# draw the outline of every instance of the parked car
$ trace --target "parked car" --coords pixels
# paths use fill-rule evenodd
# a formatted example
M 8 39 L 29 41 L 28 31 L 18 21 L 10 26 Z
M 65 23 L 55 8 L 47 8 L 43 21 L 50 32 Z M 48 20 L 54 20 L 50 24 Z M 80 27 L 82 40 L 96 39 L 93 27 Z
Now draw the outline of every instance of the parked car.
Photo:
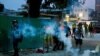
M 96 33 L 100 33 L 100 26 L 94 26 L 94 28 Z

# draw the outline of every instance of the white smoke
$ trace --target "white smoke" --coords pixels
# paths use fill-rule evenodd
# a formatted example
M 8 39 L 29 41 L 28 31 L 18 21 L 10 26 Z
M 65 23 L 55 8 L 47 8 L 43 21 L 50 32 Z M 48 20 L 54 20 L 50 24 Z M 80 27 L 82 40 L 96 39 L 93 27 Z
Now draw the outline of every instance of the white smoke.
M 61 42 L 62 40 L 65 46 L 65 50 L 69 52 L 71 52 L 72 46 L 71 38 L 67 37 L 66 38 L 66 34 L 64 30 L 60 28 L 59 27 L 59 32 L 58 36 Z
M 53 20 L 44 20 L 42 21 L 41 22 L 42 26 L 43 24 L 43 29 L 46 35 L 47 34 L 55 35 L 55 31 L 57 31 L 55 29 L 57 25 L 57 23 Z
M 68 54 L 72 56 L 78 56 L 79 54 L 79 49 L 74 49 L 72 45 L 72 40 L 71 36 L 66 37 L 66 33 L 63 28 L 60 27 L 59 29 L 59 33 L 58 36 L 60 41 L 64 41 L 63 42 L 65 46 L 65 51 L 67 56 Z
M 58 36 L 60 41 L 64 41 L 63 42 L 65 46 L 65 49 L 66 55 L 77 56 L 89 56 L 90 54 L 90 50 L 85 50 L 83 54 L 80 54 L 82 51 L 81 52 L 79 48 L 73 48 L 72 44 L 72 40 L 71 36 L 66 37 L 66 35 L 65 31 L 61 28 L 59 28 L 59 32 Z
M 90 56 L 90 50 L 85 50 L 83 54 L 80 56 Z
M 25 37 L 30 37 L 28 36 L 32 37 L 36 35 L 36 28 L 29 24 L 25 24 L 27 23 L 23 24 L 23 26 L 21 28 L 22 33 L 24 36 Z
M 54 28 L 52 26 L 48 26 L 45 28 L 45 32 L 48 34 L 50 34 L 54 35 L 55 33 Z

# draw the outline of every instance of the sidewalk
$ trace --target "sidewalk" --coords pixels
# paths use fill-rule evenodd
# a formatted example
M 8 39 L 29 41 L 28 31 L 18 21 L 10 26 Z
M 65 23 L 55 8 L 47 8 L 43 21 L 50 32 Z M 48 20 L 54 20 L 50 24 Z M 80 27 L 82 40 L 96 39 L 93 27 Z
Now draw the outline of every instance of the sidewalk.
M 100 33 L 94 33 L 92 36 L 92 38 L 88 33 L 88 36 L 83 38 L 85 39 L 83 40 L 89 40 L 100 41 Z

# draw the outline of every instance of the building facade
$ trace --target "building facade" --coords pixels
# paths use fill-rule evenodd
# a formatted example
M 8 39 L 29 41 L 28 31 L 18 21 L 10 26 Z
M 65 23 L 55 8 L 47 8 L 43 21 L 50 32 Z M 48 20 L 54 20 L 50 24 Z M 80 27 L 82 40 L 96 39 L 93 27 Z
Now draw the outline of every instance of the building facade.
M 95 20 L 99 21 L 95 24 L 98 26 L 100 26 L 100 22 L 99 24 L 100 20 L 100 0 L 95 0 L 95 8 L 96 12 L 95 15 L 96 13 Z
M 95 7 L 96 11 L 100 13 L 100 0 L 96 0 L 96 1 L 95 5 L 96 3 Z
M 77 18 L 80 18 L 80 20 L 91 20 L 91 19 L 90 15 L 93 10 L 94 9 L 85 8 L 79 7 L 75 7 L 73 10 L 72 14 L 76 15 Z

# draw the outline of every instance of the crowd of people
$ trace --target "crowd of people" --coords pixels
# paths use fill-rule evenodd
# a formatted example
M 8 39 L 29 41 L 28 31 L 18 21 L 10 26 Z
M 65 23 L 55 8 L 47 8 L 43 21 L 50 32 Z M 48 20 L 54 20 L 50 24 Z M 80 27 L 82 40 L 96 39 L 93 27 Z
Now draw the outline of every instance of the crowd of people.
M 74 43 L 77 45 L 75 46 L 81 48 L 83 41 L 82 39 L 84 38 L 83 34 L 82 25 L 80 22 L 79 24 L 75 26 L 75 24 L 72 30 L 71 29 L 67 24 L 63 25 L 61 25 L 61 26 L 63 30 L 61 31 L 65 31 L 65 35 L 64 36 L 60 36 L 60 39 L 58 35 L 64 34 L 63 32 L 62 34 L 61 32 L 60 34 L 57 35 L 54 35 L 52 36 L 53 40 L 53 51 L 60 50 L 64 50 L 65 48 L 66 43 L 63 42 L 68 42 L 68 41 L 70 37 L 71 38 L 71 37 L 76 41 Z M 62 40 L 61 42 L 61 38 L 63 37 L 67 37 L 65 38 L 68 39 L 68 40 L 64 40 L 66 41 Z M 72 45 L 71 41 L 72 42 L 71 40 L 70 40 L 68 44 L 70 43 Z
M 64 26 L 65 30 L 64 30 L 66 34 L 66 36 L 65 34 L 66 38 L 70 38 L 72 37 L 74 40 L 75 42 L 74 43 L 77 48 L 81 49 L 82 47 L 83 42 L 83 38 L 86 38 L 89 33 L 91 38 L 91 35 L 92 37 L 95 30 L 93 27 L 93 24 L 91 22 L 88 26 L 86 23 L 79 23 L 77 24 L 73 24 L 71 29 L 67 24 L 67 28 L 66 26 Z M 54 45 L 53 49 L 54 51 L 58 50 L 62 50 L 66 47 L 65 46 L 64 42 L 59 40 L 58 36 L 53 36 L 53 43 Z M 83 28 L 84 26 L 84 30 Z M 85 35 L 84 33 L 85 31 Z M 83 31 L 84 31 L 84 32 L 83 33 Z M 66 42 L 67 42 L 67 41 L 66 40 Z M 70 37 L 70 36 L 71 36 L 71 37 Z
M 86 37 L 90 36 L 88 37 L 92 37 L 94 35 L 92 34 L 96 32 L 96 31 L 94 27 L 92 21 L 90 24 L 86 24 L 86 22 L 84 23 L 80 23 L 81 27 L 81 30 L 84 36 Z M 72 31 L 74 35 L 75 32 L 76 24 L 73 24 L 72 27 Z
M 83 29 L 82 25 L 83 25 L 82 23 L 78 23 L 76 26 L 76 24 L 72 25 L 72 28 L 71 28 L 66 24 L 61 25 L 58 27 L 61 27 L 61 30 L 62 31 L 59 30 L 60 33 L 58 34 L 57 32 L 58 35 L 52 35 L 48 35 L 50 36 L 49 38 L 47 34 L 45 41 L 45 45 L 44 43 L 45 46 L 43 46 L 47 48 L 47 52 L 49 48 L 51 45 L 53 48 L 52 49 L 53 51 L 60 50 L 64 50 L 65 46 L 65 42 L 68 42 L 68 40 L 64 41 L 62 39 L 62 42 L 60 37 L 65 37 L 67 38 L 65 39 L 68 39 L 72 37 L 74 40 L 75 42 L 74 43 L 76 46 L 77 47 L 80 49 L 82 48 L 83 40 L 84 36 L 85 37 L 83 33 Z M 14 52 L 14 56 L 19 56 L 18 53 L 18 45 L 21 41 L 22 43 L 23 35 L 19 30 L 18 27 L 19 29 L 18 25 L 18 21 L 17 20 L 13 20 L 12 23 L 12 32 L 13 44 Z M 89 33 L 87 32 L 90 32 L 90 35 L 92 33 L 94 29 L 92 24 L 88 25 L 85 23 L 84 26 L 85 30 L 85 35 Z M 64 33 L 61 33 L 61 31 L 63 32 L 65 32 L 65 33 L 65 35 L 64 36 L 60 36 L 59 38 L 59 35 L 64 34 Z M 72 42 L 70 39 L 70 43 L 72 46 L 71 42 Z M 71 37 L 69 37 L 70 35 Z

